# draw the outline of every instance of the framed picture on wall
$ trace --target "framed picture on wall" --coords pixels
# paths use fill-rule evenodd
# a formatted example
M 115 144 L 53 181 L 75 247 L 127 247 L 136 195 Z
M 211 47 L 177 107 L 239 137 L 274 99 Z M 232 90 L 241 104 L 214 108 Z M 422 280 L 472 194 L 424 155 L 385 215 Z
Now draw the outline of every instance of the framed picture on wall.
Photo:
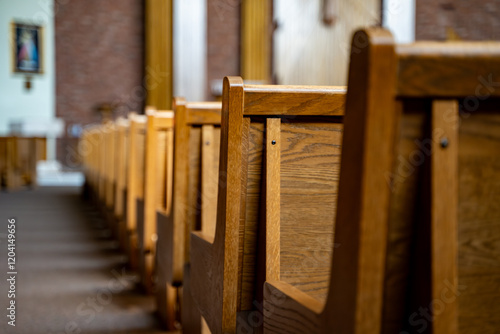
M 18 73 L 28 73 L 39 74 L 43 73 L 43 27 L 41 26 L 12 22 L 11 26 L 12 32 L 12 64 L 13 72 Z

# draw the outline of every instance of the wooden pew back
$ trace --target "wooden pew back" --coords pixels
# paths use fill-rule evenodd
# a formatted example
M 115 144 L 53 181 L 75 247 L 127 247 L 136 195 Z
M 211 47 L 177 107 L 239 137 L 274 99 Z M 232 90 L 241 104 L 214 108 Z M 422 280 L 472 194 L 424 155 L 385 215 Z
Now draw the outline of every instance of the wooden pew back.
M 129 245 L 128 244 L 130 263 L 132 268 L 137 268 L 138 264 L 138 238 L 137 233 L 138 219 L 143 219 L 144 214 L 143 209 L 144 180 L 145 146 L 145 139 L 146 123 L 147 119 L 145 115 L 131 115 L 130 119 L 129 140 L 130 144 L 129 149 L 127 178 L 128 182 L 127 199 L 127 226 Z
M 116 180 L 115 179 L 116 174 L 115 171 L 116 157 L 115 138 L 116 126 L 114 122 L 110 121 L 104 124 L 104 129 L 103 138 L 104 136 L 103 150 L 104 158 L 103 156 L 104 166 L 105 188 L 105 203 L 107 210 L 114 210 Z
M 146 115 L 147 117 L 145 146 L 143 211 L 143 216 L 137 218 L 137 228 L 139 241 L 140 263 L 141 276 L 143 280 L 143 284 L 150 292 L 152 289 L 152 278 L 157 236 L 156 225 L 156 209 L 165 210 L 170 200 L 170 191 L 165 191 L 171 188 L 171 173 L 173 161 L 172 157 L 173 147 L 173 134 L 174 120 L 172 111 L 155 111 L 149 110 Z
M 115 164 L 116 186 L 116 192 L 114 206 L 114 213 L 118 221 L 118 238 L 122 249 L 126 250 L 126 235 L 127 237 L 126 219 L 127 183 L 129 145 L 129 133 L 130 121 L 124 118 L 120 118 L 116 120 L 115 143 Z
M 193 232 L 191 242 L 191 281 L 193 296 L 210 328 L 215 333 L 249 330 L 262 325 L 253 323 L 252 312 L 259 309 L 258 304 L 262 299 L 262 285 L 266 274 L 261 269 L 268 265 L 274 269 L 266 275 L 277 276 L 307 291 L 314 291 L 318 296 L 325 295 L 329 272 L 325 269 L 331 252 L 334 210 L 345 96 L 345 89 L 341 87 L 269 86 L 243 85 L 241 78 L 226 78 L 224 84 L 217 220 L 215 237 L 203 232 Z M 303 267 L 305 271 L 319 273 L 304 281 L 296 267 Z M 332 208 L 325 211 L 324 205 Z M 311 254 L 319 255 L 311 258 Z
M 500 192 L 498 168 L 500 164 L 500 93 L 497 82 L 500 75 L 500 43 L 435 43 L 421 42 L 410 45 L 396 46 L 390 34 L 383 29 L 368 29 L 357 33 L 353 37 L 345 122 L 335 239 L 340 246 L 334 250 L 330 288 L 326 304 L 316 304 L 306 296 L 290 291 L 280 297 L 279 292 L 287 289 L 271 282 L 266 284 L 265 293 L 278 301 L 265 303 L 266 328 L 270 333 L 280 321 L 292 313 L 297 316 L 295 328 L 311 327 L 314 333 L 421 333 L 476 333 L 495 332 L 499 326 L 500 268 L 499 264 L 500 248 L 495 240 L 500 233 L 500 211 L 497 204 Z
M 169 200 L 166 210 L 157 210 L 157 229 L 158 233 L 157 254 L 157 275 L 158 279 L 157 294 L 157 302 L 159 313 L 167 327 L 174 330 L 175 310 L 178 306 L 177 291 L 176 287 L 183 285 L 184 296 L 189 295 L 188 289 L 184 284 L 184 275 L 185 265 L 189 263 L 189 233 L 194 230 L 202 230 L 213 231 L 215 224 L 218 161 L 219 157 L 220 133 L 220 118 L 221 102 L 187 102 L 182 98 L 175 98 L 173 105 L 175 120 L 175 133 L 173 173 L 168 173 L 169 180 L 167 186 Z M 182 322 L 185 330 L 199 319 Z M 183 313 L 190 308 L 187 304 L 182 305 Z

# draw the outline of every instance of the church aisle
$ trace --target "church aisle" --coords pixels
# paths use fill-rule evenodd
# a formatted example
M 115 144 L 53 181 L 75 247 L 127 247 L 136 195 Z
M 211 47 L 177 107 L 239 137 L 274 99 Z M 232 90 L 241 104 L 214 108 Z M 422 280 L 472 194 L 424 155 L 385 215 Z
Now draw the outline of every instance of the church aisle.
M 0 333 L 61 334 L 66 333 L 162 333 L 154 313 L 155 305 L 153 297 L 144 295 L 136 288 L 137 276 L 126 271 L 126 258 L 119 250 L 97 208 L 81 199 L 79 187 L 42 187 L 35 190 L 24 190 L 13 193 L 0 193 L 0 299 Z M 8 220 L 15 218 L 15 275 L 8 275 Z M 15 328 L 7 323 L 12 321 L 7 317 L 11 301 L 15 301 Z M 15 277 L 15 297 L 9 298 L 9 289 L 13 287 L 7 279 Z

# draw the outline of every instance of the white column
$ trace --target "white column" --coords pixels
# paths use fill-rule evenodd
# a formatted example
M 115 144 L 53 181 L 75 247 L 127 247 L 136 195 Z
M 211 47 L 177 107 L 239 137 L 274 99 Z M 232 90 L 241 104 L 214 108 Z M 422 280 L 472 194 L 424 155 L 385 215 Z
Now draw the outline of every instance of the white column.
M 389 29 L 393 34 L 397 43 L 412 43 L 415 39 L 415 0 L 383 0 L 383 27 Z
M 174 20 L 173 24 L 174 28 L 173 38 L 174 52 L 173 66 L 174 78 L 173 90 L 174 96 L 180 96 L 185 97 L 187 101 L 203 101 L 205 98 L 206 76 L 206 39 L 207 15 L 206 0 L 174 0 Z

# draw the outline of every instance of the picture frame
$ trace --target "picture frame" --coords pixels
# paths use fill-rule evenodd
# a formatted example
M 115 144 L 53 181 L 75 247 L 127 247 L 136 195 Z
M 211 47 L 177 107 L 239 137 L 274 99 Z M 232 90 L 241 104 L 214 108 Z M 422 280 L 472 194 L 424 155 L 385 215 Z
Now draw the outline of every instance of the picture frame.
M 44 61 L 43 56 L 43 40 L 44 30 L 43 26 L 15 22 L 11 22 L 11 30 L 12 40 L 11 38 L 12 70 L 15 73 L 38 74 L 43 74 L 44 69 L 43 65 Z

